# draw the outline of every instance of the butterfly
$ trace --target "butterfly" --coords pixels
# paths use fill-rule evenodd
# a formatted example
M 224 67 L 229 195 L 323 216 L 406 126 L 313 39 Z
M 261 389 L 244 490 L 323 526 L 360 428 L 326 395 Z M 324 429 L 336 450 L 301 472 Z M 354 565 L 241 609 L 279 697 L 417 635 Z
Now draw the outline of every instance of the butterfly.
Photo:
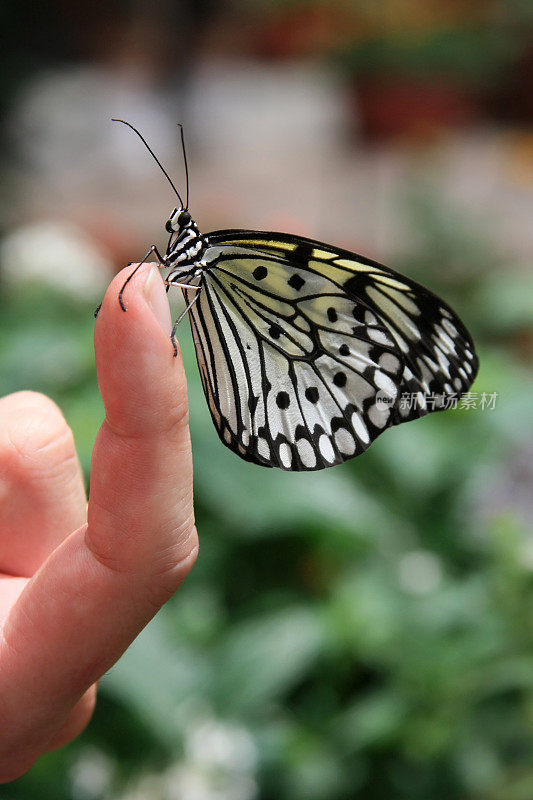
M 138 134 L 170 182 L 180 202 L 166 223 L 169 239 L 164 256 L 152 245 L 143 262 L 153 253 L 168 270 L 165 285 L 181 287 L 187 306 L 174 325 L 172 336 L 174 347 L 177 324 L 188 313 L 203 387 L 215 429 L 223 443 L 242 458 L 260 465 L 294 471 L 311 471 L 336 465 L 362 454 L 385 429 L 453 405 L 473 382 L 479 366 L 472 338 L 456 313 L 443 300 L 418 283 L 366 257 L 309 238 L 283 233 L 225 229 L 202 235 L 189 211 L 188 171 L 182 127 L 181 136 L 187 180 L 187 197 L 184 203 L 164 168 L 140 133 L 128 123 L 118 119 Z M 132 273 L 119 294 L 120 305 L 126 310 L 122 296 Z

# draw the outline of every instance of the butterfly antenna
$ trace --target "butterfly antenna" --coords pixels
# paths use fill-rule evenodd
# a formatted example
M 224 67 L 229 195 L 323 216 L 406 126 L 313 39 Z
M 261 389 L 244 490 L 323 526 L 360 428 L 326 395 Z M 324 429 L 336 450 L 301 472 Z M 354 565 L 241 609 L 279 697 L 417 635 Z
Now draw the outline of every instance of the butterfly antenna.
M 177 123 L 180 130 L 181 142 L 185 169 L 186 179 L 186 204 L 185 209 L 188 210 L 189 206 L 189 177 L 188 164 L 185 145 L 183 125 L 181 123 Z
M 133 125 L 126 121 L 121 119 L 112 118 L 112 121 L 121 123 L 127 126 L 133 130 L 141 140 L 167 179 L 179 200 L 182 208 L 184 208 L 183 201 L 179 193 L 169 175 L 151 148 L 145 139 L 141 134 Z M 188 179 L 187 181 L 187 199 L 188 197 Z

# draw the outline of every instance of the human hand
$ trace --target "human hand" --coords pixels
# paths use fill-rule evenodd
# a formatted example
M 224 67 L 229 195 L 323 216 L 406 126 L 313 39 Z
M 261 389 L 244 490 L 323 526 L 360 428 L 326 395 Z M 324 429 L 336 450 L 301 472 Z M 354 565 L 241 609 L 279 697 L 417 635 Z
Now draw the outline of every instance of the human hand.
M 41 754 L 70 742 L 88 724 L 95 702 L 96 682 L 115 662 L 161 606 L 182 583 L 195 562 L 198 546 L 193 514 L 191 449 L 188 430 L 186 383 L 181 357 L 172 358 L 170 311 L 158 269 L 148 264 L 140 268 L 125 291 L 126 313 L 121 310 L 116 296 L 133 266 L 119 273 L 108 288 L 95 328 L 96 371 L 107 415 L 94 445 L 88 508 L 72 435 L 57 406 L 43 395 L 25 391 L 0 399 L 0 783 L 12 780 L 26 772 Z

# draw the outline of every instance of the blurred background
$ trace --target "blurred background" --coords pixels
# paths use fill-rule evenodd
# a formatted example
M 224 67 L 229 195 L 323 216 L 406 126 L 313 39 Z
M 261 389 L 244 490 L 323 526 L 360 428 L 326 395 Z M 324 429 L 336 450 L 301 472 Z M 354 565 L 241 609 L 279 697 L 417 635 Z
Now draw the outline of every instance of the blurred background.
M 46 392 L 59 403 L 74 431 L 86 475 L 103 410 L 94 374 L 92 313 L 114 271 L 166 241 L 163 226 L 176 200 L 138 138 L 109 119 L 120 116 L 137 125 L 176 180 L 185 187 L 176 122 L 185 124 L 191 179 L 191 209 L 202 231 L 228 227 L 283 230 L 319 238 L 381 261 L 427 284 L 456 308 L 476 339 L 482 365 L 469 406 L 391 429 L 362 458 L 321 473 L 300 476 L 244 464 L 219 443 L 204 401 L 187 323 L 178 331 L 188 373 L 201 555 L 191 577 L 102 682 L 92 725 L 72 746 L 42 758 L 27 776 L 0 790 L 7 800 L 416 800 L 533 800 L 533 584 L 531 379 L 533 278 L 531 272 L 533 171 L 531 5 L 527 0 L 239 0 L 95 0 L 91 3 L 21 0 L 2 5 L 1 102 L 0 387 L 3 393 L 26 388 Z

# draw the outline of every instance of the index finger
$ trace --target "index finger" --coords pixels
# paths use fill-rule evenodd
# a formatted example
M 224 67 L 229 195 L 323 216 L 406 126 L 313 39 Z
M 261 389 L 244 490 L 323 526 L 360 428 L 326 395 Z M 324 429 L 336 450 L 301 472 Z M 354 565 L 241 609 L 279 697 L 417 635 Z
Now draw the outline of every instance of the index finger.
M 108 669 L 188 573 L 196 557 L 197 543 L 192 504 L 192 463 L 187 421 L 186 385 L 181 357 L 174 358 L 169 336 L 171 323 L 164 288 L 159 274 L 147 265 L 140 269 L 130 283 L 125 296 L 128 313 L 121 311 L 116 296 L 128 273 L 121 272 L 108 289 L 96 327 L 95 344 L 98 377 L 107 415 L 98 436 L 93 455 L 88 525 L 74 533 L 59 546 L 30 581 L 7 619 L 0 644 L 0 719 L 24 721 L 18 726 L 10 725 L 18 741 L 6 743 L 22 762 L 29 766 L 41 749 L 43 737 L 53 734 L 83 692 Z
M 118 292 L 125 279 L 126 270 L 119 274 L 108 290 L 96 325 L 95 345 L 98 382 L 106 410 L 106 419 L 98 435 L 93 455 L 87 539 L 97 558 L 117 571 L 140 571 L 147 574 L 153 569 L 160 573 L 184 556 L 184 552 L 175 552 L 166 565 L 155 560 L 157 552 L 179 551 L 188 534 L 192 517 L 192 460 L 188 427 L 188 411 L 186 381 L 181 356 L 174 358 L 170 337 L 172 323 L 163 283 L 156 267 L 145 264 L 135 275 L 124 295 L 127 311 L 123 312 L 117 301 Z M 158 530 L 154 539 L 154 525 Z

